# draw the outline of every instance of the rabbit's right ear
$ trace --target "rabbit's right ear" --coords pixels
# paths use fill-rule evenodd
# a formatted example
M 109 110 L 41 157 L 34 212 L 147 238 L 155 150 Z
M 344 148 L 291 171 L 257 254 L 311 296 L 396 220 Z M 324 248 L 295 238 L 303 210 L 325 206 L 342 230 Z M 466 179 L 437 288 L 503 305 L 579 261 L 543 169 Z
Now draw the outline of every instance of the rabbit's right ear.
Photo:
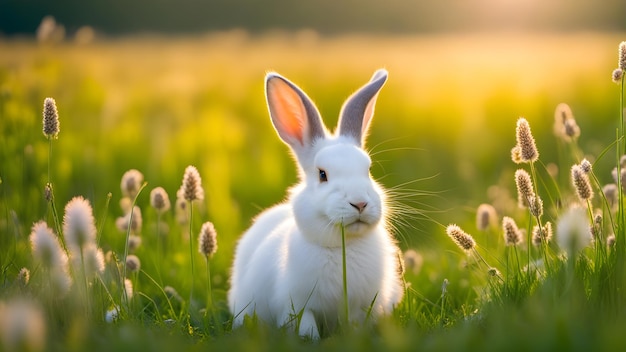
M 312 145 L 315 140 L 326 136 L 326 130 L 322 122 L 319 112 L 308 96 L 299 88 L 294 84 L 276 73 L 271 72 L 266 75 L 266 97 L 270 115 L 273 124 L 280 138 L 292 148 L 300 158 L 302 155 L 303 151 Z

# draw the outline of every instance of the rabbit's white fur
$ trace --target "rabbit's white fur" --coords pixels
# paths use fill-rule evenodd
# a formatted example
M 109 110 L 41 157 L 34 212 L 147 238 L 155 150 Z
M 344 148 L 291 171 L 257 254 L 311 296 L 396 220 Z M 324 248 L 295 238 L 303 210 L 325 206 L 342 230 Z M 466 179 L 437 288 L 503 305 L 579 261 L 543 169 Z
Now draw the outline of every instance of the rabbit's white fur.
M 257 314 L 260 319 L 281 326 L 299 327 L 298 334 L 319 338 L 319 327 L 332 332 L 343 309 L 343 284 L 341 228 L 343 223 L 346 239 L 346 258 L 350 321 L 363 322 L 368 314 L 373 318 L 390 312 L 403 297 L 403 286 L 398 267 L 398 249 L 386 226 L 384 192 L 371 178 L 369 172 L 371 160 L 361 147 L 371 119 L 377 94 L 387 78 L 387 72 L 379 69 L 370 81 L 347 100 L 340 115 L 340 126 L 335 136 L 327 132 L 313 103 L 297 86 L 275 73 L 266 76 L 266 94 L 272 121 L 279 135 L 292 149 L 299 163 L 301 183 L 292 188 L 288 200 L 263 212 L 238 243 L 231 278 L 231 288 L 228 295 L 230 309 L 234 317 L 233 327 L 241 326 L 245 315 Z M 301 312 L 302 316 L 297 324 L 294 316 Z

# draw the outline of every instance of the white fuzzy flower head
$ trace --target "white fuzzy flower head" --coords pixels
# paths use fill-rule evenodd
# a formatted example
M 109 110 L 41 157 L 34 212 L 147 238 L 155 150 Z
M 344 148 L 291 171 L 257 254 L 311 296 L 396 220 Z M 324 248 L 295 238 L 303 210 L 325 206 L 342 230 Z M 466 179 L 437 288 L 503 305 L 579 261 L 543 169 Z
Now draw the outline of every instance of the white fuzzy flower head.
M 188 201 L 200 200 L 204 199 L 204 191 L 202 187 L 202 183 L 201 178 L 198 171 L 196 167 L 189 165 L 185 170 L 183 180 L 181 187 L 178 192 L 178 197 L 183 198 Z
M 139 171 L 135 169 L 132 169 L 125 172 L 122 177 L 121 184 L 121 188 L 122 194 L 126 197 L 130 198 L 131 200 L 135 198 L 139 191 L 141 187 L 144 180 L 143 174 Z
M 556 241 L 560 248 L 566 251 L 569 257 L 572 258 L 583 249 L 587 247 L 591 243 L 592 239 L 587 211 L 583 208 L 579 207 L 572 207 L 564 213 L 561 216 L 558 222 L 556 232 Z
M 143 225 L 143 219 L 141 209 L 137 206 L 133 206 L 132 211 L 128 211 L 124 216 L 116 218 L 116 226 L 120 232 L 126 233 L 128 230 L 129 224 L 130 222 L 130 230 L 132 234 L 140 233 Z
M 204 256 L 208 258 L 212 256 L 217 250 L 217 234 L 214 225 L 210 222 L 205 222 L 202 226 L 199 237 L 199 244 L 198 249 L 200 253 Z
M 92 208 L 89 202 L 79 195 L 68 202 L 65 208 L 65 214 L 63 220 L 63 230 L 66 242 L 68 247 L 71 252 L 80 255 L 81 248 L 85 247 L 86 245 L 95 243 L 96 237 L 96 228 Z
M 100 250 L 95 243 L 91 243 L 82 248 L 82 258 L 79 256 L 73 256 L 72 260 L 75 268 L 79 268 L 82 264 L 85 275 L 87 278 L 91 278 L 98 274 L 103 274 L 105 267 L 104 256 L 101 250 Z
M 46 336 L 46 326 L 43 313 L 40 307 L 33 302 L 22 299 L 15 299 L 12 301 L 4 303 L 0 302 L 0 341 L 2 349 L 6 351 L 44 351 Z
M 60 268 L 66 266 L 68 261 L 67 255 L 61 247 L 57 237 L 43 220 L 33 225 L 30 240 L 33 256 L 38 261 L 45 267 L 49 269 Z
M 113 323 L 117 321 L 119 317 L 120 310 L 119 306 L 115 306 L 110 309 L 106 311 L 105 316 L 105 321 L 108 323 Z
M 124 281 L 124 286 L 126 297 L 127 300 L 130 301 L 132 299 L 134 291 L 133 290 L 133 284 L 131 280 L 126 278 Z
M 167 212 L 171 206 L 169 198 L 167 192 L 161 187 L 157 187 L 152 190 L 150 194 L 150 202 L 152 207 L 160 214 Z

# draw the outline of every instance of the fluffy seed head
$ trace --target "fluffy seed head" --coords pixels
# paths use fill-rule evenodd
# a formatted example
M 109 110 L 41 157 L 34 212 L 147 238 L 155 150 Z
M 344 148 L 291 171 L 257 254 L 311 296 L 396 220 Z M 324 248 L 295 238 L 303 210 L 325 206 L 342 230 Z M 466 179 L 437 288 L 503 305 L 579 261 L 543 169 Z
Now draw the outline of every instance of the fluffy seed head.
M 513 219 L 507 216 L 504 216 L 502 221 L 502 225 L 504 236 L 505 242 L 507 246 L 514 246 L 522 242 L 523 238 L 521 232 Z
M 45 346 L 46 332 L 46 326 L 43 313 L 40 307 L 33 302 L 22 299 L 14 299 L 6 303 L 0 302 L 0 345 L 4 351 L 43 351 Z
M 533 195 L 529 200 L 529 208 L 531 215 L 535 216 L 536 217 L 541 217 L 543 214 L 543 202 L 541 198 L 537 195 Z
M 608 247 L 611 248 L 615 245 L 616 241 L 616 239 L 615 234 L 612 234 L 607 237 L 606 242 Z
M 105 316 L 105 321 L 108 323 L 112 323 L 118 320 L 120 310 L 119 306 L 114 306 L 114 307 L 106 311 Z
M 83 253 L 83 259 L 84 269 L 85 275 L 89 278 L 93 277 L 98 274 L 102 274 L 105 268 L 104 255 L 101 250 L 97 247 L 95 243 L 91 243 L 93 244 L 89 244 L 82 249 Z M 75 266 L 80 265 L 81 258 L 74 258 Z
M 217 250 L 217 235 L 214 226 L 211 222 L 205 222 L 202 226 L 199 237 L 199 252 L 207 258 L 212 256 Z
M 182 297 L 180 295 L 176 290 L 176 289 L 171 286 L 165 286 L 163 290 L 170 299 L 173 299 L 177 301 L 182 303 L 183 301 Z
M 580 129 L 576 122 L 577 121 L 573 119 L 569 119 L 564 123 L 565 135 L 570 139 L 568 140 L 573 140 L 577 139 L 580 135 Z
M 144 179 L 143 174 L 139 171 L 135 169 L 132 169 L 125 172 L 122 177 L 121 182 L 121 188 L 122 194 L 126 197 L 130 198 L 131 200 L 135 198 L 139 191 L 143 183 Z
M 142 238 L 139 236 L 131 234 L 128 239 L 128 248 L 131 253 L 135 252 L 141 246 L 142 242 Z
M 519 207 L 524 208 L 529 206 L 531 199 L 535 197 L 532 181 L 530 175 L 526 171 L 522 169 L 518 169 L 515 173 L 515 180 L 518 196 L 518 203 Z
M 481 231 L 485 231 L 496 224 L 497 220 L 497 214 L 495 208 L 489 204 L 484 203 L 479 205 L 476 213 L 476 217 L 477 229 Z
M 414 274 L 418 274 L 421 270 L 423 263 L 423 259 L 422 255 L 413 249 L 410 249 L 403 253 L 403 260 L 405 268 L 410 271 Z
M 538 225 L 534 225 L 532 233 L 532 241 L 535 246 L 539 246 L 543 243 L 546 243 L 551 241 L 553 234 L 552 224 L 550 222 L 546 222 L 543 227 L 540 228 Z
M 572 182 L 579 198 L 583 202 L 585 202 L 593 197 L 593 193 L 590 182 L 588 176 L 584 171 L 581 165 L 573 165 L 571 170 Z
M 587 174 L 591 173 L 592 169 L 592 164 L 587 159 L 583 159 L 580 164 L 580 166 L 582 170 L 585 174 Z
M 20 285 L 20 286 L 24 287 L 28 285 L 30 278 L 30 270 L 24 267 L 19 272 L 17 276 L 17 281 Z
M 66 242 L 71 252 L 80 254 L 80 249 L 90 243 L 95 243 L 96 233 L 95 220 L 94 220 L 92 208 L 89 202 L 82 197 L 78 196 L 69 201 L 65 208 L 65 214 L 63 220 L 63 230 Z
M 124 281 L 125 292 L 127 300 L 131 300 L 133 296 L 134 293 L 133 288 L 133 284 L 131 280 L 127 278 Z
M 52 98 L 45 98 L 44 102 L 43 113 L 43 134 L 49 139 L 57 139 L 60 128 L 58 113 L 55 100 Z
M 511 158 L 514 163 L 519 164 L 523 163 L 524 162 L 521 156 L 521 148 L 517 145 L 511 149 Z
M 157 187 L 152 190 L 150 194 L 150 198 L 151 206 L 160 214 L 167 212 L 171 206 L 169 198 L 167 192 L 161 187 Z
M 179 193 L 181 197 L 188 201 L 201 200 L 204 198 L 204 192 L 202 187 L 201 180 L 199 173 L 196 167 L 189 165 L 185 170 L 185 171 L 181 188 L 179 189 Z
M 468 252 L 474 248 L 476 244 L 472 236 L 463 231 L 459 226 L 453 224 L 447 226 L 446 231 L 447 235 L 456 243 L 458 247 L 467 252 Z
M 53 199 L 53 193 L 52 184 L 48 182 L 44 188 L 44 197 L 47 202 L 51 202 Z
M 139 272 L 141 267 L 141 263 L 139 258 L 135 255 L 131 254 L 127 256 L 126 261 L 126 265 L 127 269 L 131 272 Z
M 59 298 L 63 297 L 69 293 L 72 283 L 72 278 L 69 274 L 69 269 L 67 263 L 63 267 L 53 268 L 50 272 L 50 280 L 52 291 L 54 296 Z
M 623 42 L 619 43 L 619 50 L 618 48 L 619 56 L 618 67 L 622 69 L 622 71 L 626 71 L 626 42 Z
M 621 81 L 623 76 L 623 70 L 619 68 L 616 68 L 612 73 L 612 80 L 613 82 L 618 84 L 622 82 Z
M 517 122 L 516 132 L 516 136 L 517 144 L 520 148 L 520 155 L 523 162 L 533 162 L 538 159 L 539 155 L 534 138 L 532 135 L 530 127 L 528 121 L 524 118 L 519 118 Z
M 61 268 L 67 265 L 68 259 L 67 255 L 61 247 L 57 237 L 43 220 L 34 224 L 29 238 L 30 240 L 33 257 L 48 269 Z
M 586 210 L 580 207 L 573 207 L 566 211 L 559 219 L 557 227 L 556 239 L 559 247 L 563 249 L 571 256 L 576 254 L 591 243 L 592 238 L 590 231 L 590 226 Z
M 136 234 L 141 232 L 143 221 L 141 209 L 136 205 L 131 212 L 126 213 L 123 217 L 118 217 L 116 220 L 116 226 L 120 232 L 127 233 L 129 225 L 130 222 L 130 229 L 131 233 Z
M 608 203 L 608 205 L 611 211 L 615 211 L 617 210 L 618 200 L 618 194 L 617 185 L 613 183 L 604 186 L 602 190 L 606 199 Z

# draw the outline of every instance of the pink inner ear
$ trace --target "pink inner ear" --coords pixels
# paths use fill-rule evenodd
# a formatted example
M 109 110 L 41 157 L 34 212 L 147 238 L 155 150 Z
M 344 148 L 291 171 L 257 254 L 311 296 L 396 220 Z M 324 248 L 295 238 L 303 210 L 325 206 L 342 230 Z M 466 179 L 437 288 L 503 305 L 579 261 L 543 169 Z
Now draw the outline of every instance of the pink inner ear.
M 272 116 L 275 121 L 278 132 L 283 138 L 290 139 L 294 139 L 303 144 L 303 124 L 306 114 L 304 107 L 298 94 L 286 83 L 279 79 L 275 79 L 270 81 L 268 86 L 270 94 Z

